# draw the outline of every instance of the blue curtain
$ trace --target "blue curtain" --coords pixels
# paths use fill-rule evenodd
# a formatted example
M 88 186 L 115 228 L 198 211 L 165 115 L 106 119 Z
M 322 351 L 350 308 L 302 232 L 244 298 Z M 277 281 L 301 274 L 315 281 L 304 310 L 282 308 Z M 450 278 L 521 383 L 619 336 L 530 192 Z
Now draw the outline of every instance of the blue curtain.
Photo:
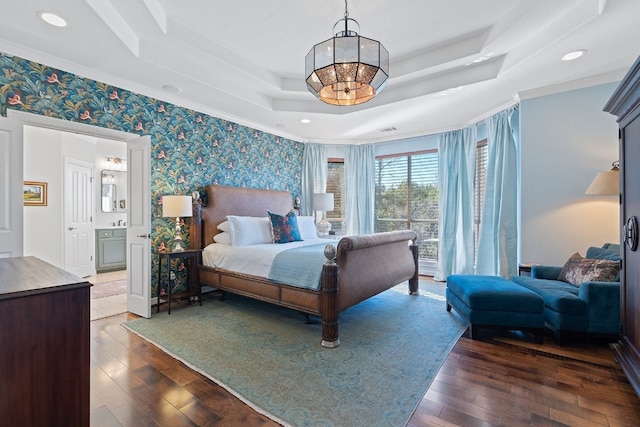
M 517 220 L 518 174 L 518 149 L 516 137 L 513 132 L 512 117 L 519 109 L 515 106 L 486 119 L 488 154 L 488 159 L 485 197 L 481 217 L 476 268 L 476 274 L 485 275 L 497 275 L 509 278 L 517 274 L 517 243 L 518 239 Z
M 373 233 L 374 229 L 375 183 L 375 155 L 374 146 L 370 144 L 346 146 L 345 154 L 346 200 L 347 198 L 346 208 L 347 234 L 352 235 Z
M 438 259 L 435 280 L 445 280 L 449 274 L 473 274 L 474 268 L 474 234 L 473 230 L 474 209 L 473 205 L 477 138 L 476 125 L 462 129 L 444 133 L 439 135 L 438 143 L 439 157 L 439 213 L 438 242 Z
M 302 171 L 301 186 L 301 214 L 306 216 L 314 214 L 312 205 L 313 193 L 323 193 L 326 191 L 327 177 L 328 170 L 326 148 L 324 144 L 316 144 L 306 143 L 304 146 Z

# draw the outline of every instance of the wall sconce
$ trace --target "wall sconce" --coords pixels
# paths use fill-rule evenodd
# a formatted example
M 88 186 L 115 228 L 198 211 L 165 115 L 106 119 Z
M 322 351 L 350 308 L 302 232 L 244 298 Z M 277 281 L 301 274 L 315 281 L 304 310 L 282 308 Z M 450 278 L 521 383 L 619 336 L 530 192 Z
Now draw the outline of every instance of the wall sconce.
M 107 164 L 107 165 L 109 169 L 118 170 L 126 170 L 126 164 L 125 166 L 126 159 L 124 159 L 117 157 L 108 156 L 107 158 L 106 156 Z
M 115 183 L 115 177 L 113 174 L 107 173 L 107 172 L 103 170 L 101 174 L 102 182 L 102 184 L 111 184 Z
M 598 173 L 593 180 L 584 194 L 595 195 L 619 195 L 619 183 L 620 179 L 619 174 L 619 161 L 612 162 L 612 169 L 608 171 L 603 171 Z

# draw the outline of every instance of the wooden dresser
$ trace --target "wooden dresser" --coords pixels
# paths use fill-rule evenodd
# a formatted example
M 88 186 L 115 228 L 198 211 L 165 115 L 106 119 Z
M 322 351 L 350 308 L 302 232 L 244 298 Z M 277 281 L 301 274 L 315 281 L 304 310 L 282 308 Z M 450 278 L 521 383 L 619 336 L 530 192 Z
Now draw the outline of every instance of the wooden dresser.
M 616 358 L 636 392 L 640 396 L 640 228 L 640 168 L 638 164 L 640 157 L 640 58 L 638 58 L 618 87 L 603 110 L 615 115 L 619 124 L 620 156 L 620 174 L 622 239 L 621 302 L 621 340 L 612 346 Z
M 3 425 L 20 426 L 89 426 L 90 362 L 90 283 L 74 275 L 57 268 L 35 257 L 18 257 L 14 258 L 0 258 L 0 421 Z

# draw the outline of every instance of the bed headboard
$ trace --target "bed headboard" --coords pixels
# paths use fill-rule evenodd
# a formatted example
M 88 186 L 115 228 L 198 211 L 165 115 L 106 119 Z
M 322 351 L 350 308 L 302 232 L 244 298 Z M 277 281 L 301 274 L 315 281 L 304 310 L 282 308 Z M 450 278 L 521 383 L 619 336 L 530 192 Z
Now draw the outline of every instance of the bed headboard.
M 290 193 L 285 191 L 258 189 L 213 185 L 208 185 L 206 189 L 208 200 L 208 204 L 205 208 L 198 204 L 194 204 L 193 216 L 191 222 L 190 231 L 191 243 L 190 247 L 200 249 L 213 242 L 213 236 L 219 233 L 217 226 L 225 220 L 227 215 L 267 217 L 267 210 L 276 213 L 285 214 L 293 208 L 293 201 Z

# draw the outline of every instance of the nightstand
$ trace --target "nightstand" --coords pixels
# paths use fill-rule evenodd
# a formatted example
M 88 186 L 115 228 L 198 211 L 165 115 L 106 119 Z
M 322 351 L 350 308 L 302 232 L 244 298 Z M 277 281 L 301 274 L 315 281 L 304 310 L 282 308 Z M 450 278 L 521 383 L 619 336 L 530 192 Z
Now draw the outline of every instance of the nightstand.
M 518 275 L 521 276 L 530 276 L 532 267 L 533 266 L 538 264 L 526 263 L 520 263 L 518 267 Z
M 163 260 L 168 267 L 168 277 L 171 278 L 172 267 L 173 261 L 177 259 L 182 260 L 187 264 L 187 282 L 188 290 L 172 295 L 172 287 L 170 278 L 167 288 L 167 296 L 158 295 L 157 312 L 160 313 L 160 300 L 163 299 L 168 302 L 168 315 L 171 311 L 171 297 L 180 299 L 185 298 L 197 297 L 200 306 L 202 305 L 201 288 L 199 277 L 199 272 L 200 260 L 202 249 L 185 249 L 184 251 L 164 252 L 158 252 L 159 259 L 158 270 L 158 277 L 159 291 L 161 283 Z

